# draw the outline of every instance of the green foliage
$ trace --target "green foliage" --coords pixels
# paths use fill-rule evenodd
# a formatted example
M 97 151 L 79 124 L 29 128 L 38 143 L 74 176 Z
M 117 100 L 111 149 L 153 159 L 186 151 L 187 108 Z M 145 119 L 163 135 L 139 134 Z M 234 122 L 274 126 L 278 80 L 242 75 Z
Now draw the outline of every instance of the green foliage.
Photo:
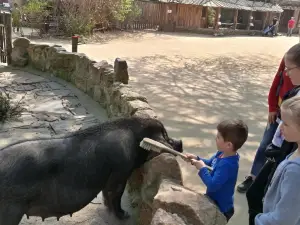
M 33 14 L 39 13 L 37 14 L 42 13 L 45 11 L 45 7 L 48 6 L 48 1 L 44 0 L 28 0 L 24 6 L 23 5 L 23 9 L 24 13 L 28 13 L 30 14 L 35 13 Z
M 208 7 L 208 25 L 209 27 L 214 26 L 215 17 L 216 13 L 215 9 L 214 9 L 210 7 Z
M 29 21 L 35 21 L 38 27 L 44 22 L 46 18 L 49 14 L 49 11 L 45 9 L 49 4 L 50 3 L 46 0 L 28 0 L 24 6 L 22 8 L 21 6 L 21 11 L 24 15 L 25 13 L 28 20 L 29 18 Z
M 118 6 L 114 9 L 112 11 L 114 18 L 119 21 L 122 22 L 126 20 L 129 20 L 134 19 L 140 15 L 141 14 L 141 10 L 136 3 L 135 0 L 120 0 Z
M 9 95 L 3 94 L 5 93 L 0 92 L 0 123 L 3 123 L 9 120 L 15 119 L 19 117 L 24 110 L 25 109 L 21 108 L 19 104 L 20 102 L 14 106 L 13 105 L 10 100 Z M 23 99 L 22 97 L 21 101 Z

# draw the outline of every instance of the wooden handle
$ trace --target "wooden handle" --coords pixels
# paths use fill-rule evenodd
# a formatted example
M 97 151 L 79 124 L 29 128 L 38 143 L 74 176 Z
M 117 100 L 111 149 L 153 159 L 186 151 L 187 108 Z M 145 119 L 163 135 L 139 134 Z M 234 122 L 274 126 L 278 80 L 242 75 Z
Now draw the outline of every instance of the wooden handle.
M 163 146 L 163 149 L 169 152 L 170 153 L 174 154 L 181 157 L 185 159 L 187 159 L 187 157 L 183 154 L 179 152 L 167 147 L 168 146 Z

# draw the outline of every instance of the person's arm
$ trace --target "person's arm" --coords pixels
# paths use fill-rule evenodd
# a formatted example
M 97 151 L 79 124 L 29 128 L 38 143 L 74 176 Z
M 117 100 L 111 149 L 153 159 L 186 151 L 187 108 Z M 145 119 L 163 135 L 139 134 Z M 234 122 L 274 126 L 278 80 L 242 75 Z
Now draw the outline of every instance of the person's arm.
M 269 111 L 270 112 L 277 112 L 278 108 L 278 99 L 279 99 L 277 95 L 277 90 L 280 83 L 280 73 L 284 71 L 285 67 L 284 59 L 282 59 L 281 63 L 274 78 L 271 86 L 270 89 L 268 97 Z
M 267 213 L 262 213 L 258 214 L 255 218 L 255 225 L 296 225 L 300 220 L 300 199 L 299 188 L 300 184 L 299 173 L 299 165 L 292 165 L 282 174 L 283 180 L 279 188 L 281 195 L 279 202 L 276 205 L 274 211 Z
M 205 159 L 198 156 L 197 157 L 198 162 L 200 160 L 202 160 L 207 166 L 211 166 L 213 160 L 217 155 L 217 153 L 215 154 L 209 159 Z
M 214 174 L 212 175 L 207 167 L 204 167 L 199 170 L 198 174 L 209 191 L 212 192 L 219 190 L 228 179 L 229 177 L 229 170 L 230 166 L 225 162 L 220 162 L 220 165 L 218 165 L 216 170 Z

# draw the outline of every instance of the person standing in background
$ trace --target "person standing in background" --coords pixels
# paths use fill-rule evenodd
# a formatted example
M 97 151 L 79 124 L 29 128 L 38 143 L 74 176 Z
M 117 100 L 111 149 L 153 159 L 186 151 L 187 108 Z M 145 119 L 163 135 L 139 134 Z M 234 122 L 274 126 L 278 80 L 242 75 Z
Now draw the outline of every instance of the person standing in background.
M 14 3 L 14 7 L 12 11 L 12 18 L 13 32 L 15 32 L 15 28 L 17 28 L 17 32 L 19 32 L 20 28 L 21 20 L 21 13 L 17 3 Z
M 295 24 L 296 22 L 294 18 L 295 17 L 291 17 L 291 18 L 288 22 L 288 31 L 287 36 L 292 36 L 293 30 L 295 28 Z

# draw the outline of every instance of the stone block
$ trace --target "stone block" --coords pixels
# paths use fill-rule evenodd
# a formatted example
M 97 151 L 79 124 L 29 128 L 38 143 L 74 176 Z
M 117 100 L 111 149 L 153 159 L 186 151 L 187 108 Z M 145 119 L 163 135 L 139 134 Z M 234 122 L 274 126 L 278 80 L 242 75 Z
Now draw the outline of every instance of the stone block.
M 136 116 L 144 118 L 158 118 L 156 114 L 152 109 L 140 110 L 139 109 L 132 115 L 135 116 Z
M 17 38 L 15 41 L 14 39 L 13 46 L 14 47 L 28 48 L 30 44 L 30 40 L 28 38 L 22 37 Z
M 150 225 L 186 225 L 185 221 L 176 214 L 173 214 L 168 212 L 164 210 L 159 208 L 154 214 Z
M 29 60 L 28 55 L 27 49 L 22 47 L 14 47 L 12 50 L 12 66 L 16 66 L 23 67 L 27 65 Z
M 103 65 L 102 70 L 101 81 L 101 85 L 105 86 L 110 87 L 113 85 L 114 81 L 114 69 L 112 65 L 108 64 L 107 65 Z
M 143 201 L 150 205 L 152 204 L 153 200 L 157 193 L 161 184 L 161 181 L 166 178 L 170 180 L 179 185 L 183 184 L 182 172 L 181 171 L 180 166 L 175 156 L 171 154 L 167 153 L 162 153 L 146 163 L 143 168 L 144 173 L 143 174 L 143 183 L 141 189 L 141 193 Z M 158 153 L 152 152 L 153 156 Z
M 128 72 L 128 66 L 126 61 L 119 58 L 116 58 L 114 64 L 114 81 L 116 82 L 120 82 L 126 84 L 128 84 L 129 77 Z
M 121 105 L 122 111 L 122 112 L 126 113 L 126 114 L 131 116 L 135 114 L 138 110 L 152 110 L 148 103 L 144 102 L 140 100 L 132 100 L 134 101 L 129 101 L 121 102 L 120 107 Z
M 197 193 L 178 184 L 166 179 L 164 179 L 160 184 L 160 186 L 156 196 L 155 196 L 152 207 L 154 212 L 155 210 L 162 209 L 172 214 L 176 214 L 180 216 L 187 224 L 208 225 L 224 225 L 228 223 L 225 217 L 213 203 L 205 196 Z
M 29 63 L 34 67 L 37 69 L 41 69 L 39 70 L 44 71 L 46 70 L 46 62 L 48 61 L 47 52 L 48 48 L 49 50 L 49 45 L 39 44 L 30 44 L 28 48 L 27 47 L 29 58 Z
M 125 102 L 123 101 L 128 101 L 139 100 L 143 102 L 148 103 L 147 98 L 143 96 L 138 93 L 134 92 L 132 88 L 130 86 L 122 84 L 121 84 L 116 87 L 113 88 L 112 98 L 115 104 L 118 103 Z

